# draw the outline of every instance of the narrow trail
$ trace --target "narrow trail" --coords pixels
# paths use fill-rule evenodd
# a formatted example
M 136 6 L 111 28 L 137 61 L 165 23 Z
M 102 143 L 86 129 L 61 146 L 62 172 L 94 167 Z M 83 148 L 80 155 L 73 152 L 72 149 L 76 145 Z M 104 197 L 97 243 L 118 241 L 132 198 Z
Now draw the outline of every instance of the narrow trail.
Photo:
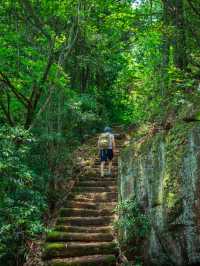
M 117 204 L 117 164 L 119 152 L 123 142 L 124 141 L 116 138 L 117 150 L 116 154 L 113 160 L 113 173 L 112 177 L 100 177 L 99 168 L 99 159 L 96 154 L 92 167 L 86 171 L 84 175 L 80 176 L 79 180 L 73 189 L 65 205 L 61 209 L 54 230 L 46 236 L 47 237 L 43 256 L 45 260 L 45 265 L 52 266 L 80 266 L 91 266 L 95 265 L 102 266 L 112 266 L 116 265 L 116 258 L 119 253 L 118 245 L 113 228 L 113 223 L 117 218 L 114 210 Z M 98 142 L 96 138 L 92 148 L 95 149 L 94 145 Z

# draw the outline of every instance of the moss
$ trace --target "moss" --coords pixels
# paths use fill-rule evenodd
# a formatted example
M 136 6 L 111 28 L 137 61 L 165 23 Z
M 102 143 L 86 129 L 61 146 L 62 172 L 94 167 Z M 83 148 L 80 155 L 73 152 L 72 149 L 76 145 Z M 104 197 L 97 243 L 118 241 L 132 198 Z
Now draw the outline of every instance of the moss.
M 47 236 L 47 237 L 54 238 L 60 236 L 61 233 L 56 231 L 52 231 L 48 233 Z
M 169 131 L 169 133 L 166 137 L 165 141 L 166 151 L 166 167 L 164 177 L 164 195 L 166 207 L 169 209 L 168 212 L 169 216 L 170 214 L 170 208 L 172 213 L 176 210 L 172 210 L 177 207 L 177 202 L 181 201 L 180 200 L 181 180 L 181 172 L 182 162 L 185 154 L 187 150 L 187 146 L 188 132 L 191 127 L 191 125 L 183 124 L 177 124 L 176 127 Z
M 173 193 L 169 192 L 168 194 L 167 203 L 168 207 L 171 208 L 174 206 L 175 206 L 176 200 L 177 202 L 176 195 Z
M 195 115 L 195 119 L 199 121 L 200 121 L 200 111 L 198 111 Z
M 45 252 L 50 252 L 54 250 L 58 251 L 56 250 L 61 250 L 65 249 L 65 244 L 63 243 L 46 243 L 44 246 L 44 252 L 47 253 Z
M 70 265 L 65 262 L 53 262 L 51 263 L 50 263 L 46 266 L 63 266 Z
M 61 254 L 66 248 L 66 244 L 64 243 L 46 243 L 43 248 L 43 257 L 44 259 L 48 259 L 56 256 Z
M 145 138 L 137 140 L 137 138 L 133 139 L 137 141 L 135 141 L 128 147 L 124 151 L 121 158 L 123 162 L 129 162 L 126 158 L 131 158 L 131 154 L 133 159 L 134 160 L 141 161 L 145 162 L 146 167 L 152 164 L 152 161 L 148 161 L 148 157 L 151 154 L 154 165 L 157 165 L 155 172 L 153 177 L 151 177 L 151 172 L 148 178 L 151 185 L 151 189 L 153 197 L 152 202 L 153 207 L 158 205 L 165 204 L 168 209 L 168 213 L 176 211 L 173 209 L 180 205 L 181 175 L 181 169 L 183 160 L 188 150 L 188 135 L 192 130 L 196 128 L 200 128 L 197 123 L 190 123 L 178 122 L 174 128 L 167 132 L 163 131 L 152 136 L 145 136 Z M 159 175 L 162 171 L 160 163 L 161 155 L 158 154 L 160 151 L 159 147 L 162 142 L 165 150 L 165 165 L 163 175 L 163 191 L 158 190 Z M 141 127 L 141 132 L 138 132 L 136 136 L 144 136 L 147 132 L 148 126 Z M 126 172 L 130 171 L 128 163 L 122 163 L 122 171 L 126 176 Z
M 95 265 L 104 266 L 112 266 L 116 265 L 116 260 L 115 256 L 111 255 L 105 258 L 105 260 L 101 261 L 88 261 L 86 260 L 84 261 L 84 266 L 97 266 Z M 80 262 L 72 261 L 70 262 L 69 260 L 63 261 L 55 260 L 57 261 L 53 261 L 48 264 L 48 266 L 78 266 L 83 265 L 82 262 L 80 265 Z
M 44 258 L 47 259 L 59 257 L 61 258 L 64 257 L 68 257 L 85 256 L 95 254 L 117 254 L 118 252 L 117 246 L 115 242 L 108 242 L 106 243 L 99 243 L 95 245 L 90 244 L 86 245 L 81 245 L 77 244 L 66 246 L 66 243 L 47 243 L 44 248 Z
M 67 241 L 68 237 L 68 233 L 67 232 L 63 232 L 53 231 L 51 233 L 50 231 L 47 235 L 47 240 L 51 242 L 52 241 L 57 241 L 62 240 L 63 242 L 66 238 Z
M 199 224 L 199 219 L 194 221 L 195 217 L 199 217 L 198 207 L 194 208 L 199 205 L 199 175 L 200 163 L 199 159 L 200 139 L 200 124 L 197 122 L 184 123 L 186 122 L 177 122 L 171 130 L 158 133 L 151 137 L 146 137 L 136 143 L 132 143 L 130 147 L 126 149 L 120 162 L 121 167 L 121 183 L 119 187 L 121 191 L 122 200 L 129 198 L 135 194 L 145 211 L 150 213 L 151 222 L 153 226 L 158 229 L 157 231 L 167 236 L 163 239 L 163 243 L 166 243 L 165 248 L 170 252 L 169 243 L 168 239 L 173 239 L 173 245 L 179 247 L 180 245 L 179 240 L 183 238 L 186 242 L 182 244 L 180 248 L 183 253 L 188 249 L 187 253 L 189 258 L 191 250 L 195 250 L 196 232 L 195 224 Z M 149 250 L 156 253 L 160 248 L 157 238 L 152 229 L 151 238 L 151 246 Z M 190 225 L 190 233 L 193 229 L 194 234 L 189 234 L 187 230 L 187 225 Z M 129 183 L 133 184 L 130 192 L 126 187 L 130 187 Z M 123 171 L 123 166 L 125 166 L 126 172 Z M 131 151 L 133 156 L 131 157 Z

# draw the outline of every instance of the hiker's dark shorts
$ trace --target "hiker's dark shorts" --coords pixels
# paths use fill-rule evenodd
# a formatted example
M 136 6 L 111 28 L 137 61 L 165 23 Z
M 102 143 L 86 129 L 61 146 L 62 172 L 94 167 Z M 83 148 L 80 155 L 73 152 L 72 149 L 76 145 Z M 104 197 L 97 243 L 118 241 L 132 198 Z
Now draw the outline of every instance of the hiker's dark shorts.
M 104 150 L 100 150 L 100 160 L 101 162 L 109 160 L 112 160 L 113 158 L 113 150 L 111 149 L 102 149 Z

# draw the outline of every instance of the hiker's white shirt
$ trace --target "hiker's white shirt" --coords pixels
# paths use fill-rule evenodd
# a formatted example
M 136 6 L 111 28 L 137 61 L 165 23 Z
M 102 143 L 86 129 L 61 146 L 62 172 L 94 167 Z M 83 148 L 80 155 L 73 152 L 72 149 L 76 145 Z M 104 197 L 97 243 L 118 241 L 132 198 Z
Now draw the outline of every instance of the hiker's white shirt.
M 108 146 L 109 149 L 113 149 L 113 147 L 114 135 L 111 133 L 109 133 L 110 140 L 109 141 L 109 148 Z

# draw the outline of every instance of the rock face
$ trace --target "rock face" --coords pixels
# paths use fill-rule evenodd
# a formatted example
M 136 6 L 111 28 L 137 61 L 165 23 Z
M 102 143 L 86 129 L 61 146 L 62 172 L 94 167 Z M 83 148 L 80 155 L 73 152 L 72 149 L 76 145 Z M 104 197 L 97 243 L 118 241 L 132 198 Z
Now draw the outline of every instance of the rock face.
M 147 137 L 142 140 L 135 141 L 123 150 L 119 159 L 119 192 L 121 201 L 135 196 L 138 202 L 146 211 L 149 214 L 151 230 L 148 239 L 148 244 L 145 251 L 147 255 L 147 260 L 146 265 L 175 265 L 179 266 L 188 265 L 200 265 L 200 122 L 179 124 L 168 132 L 160 132 L 151 137 Z

